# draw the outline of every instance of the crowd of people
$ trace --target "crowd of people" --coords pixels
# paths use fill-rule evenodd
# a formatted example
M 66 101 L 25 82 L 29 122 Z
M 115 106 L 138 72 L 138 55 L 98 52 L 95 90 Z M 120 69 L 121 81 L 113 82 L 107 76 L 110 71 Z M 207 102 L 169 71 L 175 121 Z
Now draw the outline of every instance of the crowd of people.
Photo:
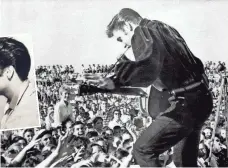
M 45 81 L 48 85 L 53 85 L 51 84 L 57 80 L 60 81 L 60 80 L 66 82 L 64 83 L 73 82 L 77 79 L 78 73 L 75 73 L 75 69 L 74 69 L 73 65 L 67 65 L 65 66 L 61 65 L 57 65 L 49 66 L 51 65 L 45 66 L 46 65 L 42 66 L 38 66 L 36 69 L 36 73 L 37 81 L 40 82 L 40 81 L 43 82 Z
M 113 73 L 114 69 L 112 69 L 113 65 L 114 64 L 108 65 L 92 64 L 87 65 L 89 66 L 85 66 L 83 63 L 82 65 L 84 74 L 85 73 L 106 73 L 110 71 L 110 69 Z
M 126 167 L 135 163 L 132 154 L 133 144 L 143 131 L 152 121 L 141 105 L 142 103 L 140 97 L 100 93 L 91 95 L 77 96 L 77 75 L 72 65 L 68 66 L 54 65 L 56 66 L 39 66 L 36 70 L 38 95 L 41 118 L 41 128 L 36 128 L 1 132 L 1 167 L 7 166 L 26 167 L 119 167 L 121 166 Z M 213 93 L 214 99 L 214 106 L 213 113 L 205 123 L 200 139 L 198 164 L 202 167 L 228 167 L 227 147 L 226 138 L 226 103 L 223 97 L 219 114 L 218 124 L 216 128 L 216 111 L 219 104 L 218 98 L 221 81 L 221 77 L 225 73 L 216 71 L 218 63 L 210 62 L 205 62 L 205 69 L 210 81 L 210 87 Z M 55 121 L 56 104 L 62 99 L 67 97 L 71 107 L 72 112 L 70 116 L 60 124 Z M 112 65 L 97 65 L 93 64 L 86 68 L 82 65 L 84 68 L 84 73 L 106 73 Z M 159 157 L 159 162 L 162 167 L 165 163 L 171 167 L 176 167 L 172 163 L 172 148 Z M 215 136 L 213 141 L 211 140 L 215 129 Z M 65 91 L 63 95 L 62 89 Z

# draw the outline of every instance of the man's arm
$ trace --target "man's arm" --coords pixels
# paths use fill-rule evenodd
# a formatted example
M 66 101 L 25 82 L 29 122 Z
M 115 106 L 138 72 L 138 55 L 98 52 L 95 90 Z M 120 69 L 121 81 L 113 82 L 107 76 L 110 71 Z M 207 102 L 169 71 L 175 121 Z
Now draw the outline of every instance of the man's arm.
M 164 45 L 159 32 L 159 27 L 157 22 L 152 22 L 146 25 L 150 27 L 144 27 L 140 26 L 136 28 L 135 33 L 132 40 L 132 45 L 134 48 L 134 50 L 140 50 L 141 54 L 140 54 L 139 58 L 143 58 L 142 60 L 138 61 L 125 61 L 121 62 L 116 66 L 115 75 L 112 79 L 113 80 L 116 87 L 120 86 L 124 86 L 143 87 L 148 86 L 154 82 L 160 73 L 163 65 L 163 61 L 166 54 L 167 56 L 167 51 Z

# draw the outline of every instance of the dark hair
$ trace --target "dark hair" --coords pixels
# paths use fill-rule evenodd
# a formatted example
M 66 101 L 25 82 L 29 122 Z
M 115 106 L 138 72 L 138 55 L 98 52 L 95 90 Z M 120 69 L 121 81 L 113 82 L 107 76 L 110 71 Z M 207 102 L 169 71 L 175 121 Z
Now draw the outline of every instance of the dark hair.
M 76 121 L 74 125 L 74 126 L 79 125 L 83 125 L 84 127 L 84 123 L 83 123 L 80 121 Z
M 24 140 L 26 143 L 27 145 L 27 140 L 24 138 L 20 136 L 17 136 L 13 138 L 12 142 L 13 143 L 11 144 L 16 143 L 20 140 Z
M 2 70 L 7 67 L 12 66 L 13 66 L 17 74 L 22 81 L 27 80 L 31 65 L 31 59 L 28 50 L 24 44 L 12 38 L 6 37 L 1 37 L 0 40 L 0 69 Z
M 122 128 L 119 126 L 115 126 L 113 129 L 114 131 Z
M 95 117 L 94 121 L 93 119 L 93 124 L 97 123 L 99 121 L 97 120 L 102 120 L 103 122 L 103 118 L 101 117 Z
M 88 138 L 97 137 L 98 135 L 99 134 L 95 131 L 91 131 L 87 133 L 86 136 Z
M 106 33 L 109 38 L 113 37 L 113 31 L 116 30 L 123 30 L 123 26 L 125 25 L 125 22 L 130 22 L 135 24 L 139 24 L 142 19 L 142 17 L 135 11 L 129 8 L 124 8 L 122 9 L 121 9 L 119 13 L 115 15 L 111 21 L 108 25 L 107 28 Z
M 33 133 L 34 136 L 34 130 L 32 129 L 26 129 L 23 133 L 23 138 L 27 132 L 29 132 Z

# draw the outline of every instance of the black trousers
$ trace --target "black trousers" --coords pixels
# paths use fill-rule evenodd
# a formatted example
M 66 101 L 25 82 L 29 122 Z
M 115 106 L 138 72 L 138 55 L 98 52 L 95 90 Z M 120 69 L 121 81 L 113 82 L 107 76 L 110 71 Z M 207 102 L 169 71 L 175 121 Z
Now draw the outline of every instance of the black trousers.
M 185 99 L 175 99 L 171 102 L 171 106 L 164 112 L 159 115 L 155 120 L 142 134 L 136 142 L 134 146 L 133 153 L 134 158 L 136 163 L 142 167 L 159 167 L 161 166 L 158 160 L 158 156 L 169 149 L 174 146 L 174 153 L 173 157 L 175 165 L 178 167 L 197 167 L 198 146 L 199 144 L 200 132 L 205 121 L 210 115 L 212 111 L 213 105 L 213 101 L 211 93 L 203 86 L 189 93 L 185 93 L 182 95 Z

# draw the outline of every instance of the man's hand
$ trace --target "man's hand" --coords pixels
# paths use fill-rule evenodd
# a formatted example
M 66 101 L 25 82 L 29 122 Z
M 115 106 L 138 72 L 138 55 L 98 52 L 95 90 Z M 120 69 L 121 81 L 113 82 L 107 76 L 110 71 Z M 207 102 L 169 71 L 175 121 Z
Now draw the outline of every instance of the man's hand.
M 109 78 L 105 78 L 98 74 L 84 74 L 84 77 L 88 83 L 96 86 L 99 88 L 104 89 L 113 90 L 115 87 L 114 82 Z

